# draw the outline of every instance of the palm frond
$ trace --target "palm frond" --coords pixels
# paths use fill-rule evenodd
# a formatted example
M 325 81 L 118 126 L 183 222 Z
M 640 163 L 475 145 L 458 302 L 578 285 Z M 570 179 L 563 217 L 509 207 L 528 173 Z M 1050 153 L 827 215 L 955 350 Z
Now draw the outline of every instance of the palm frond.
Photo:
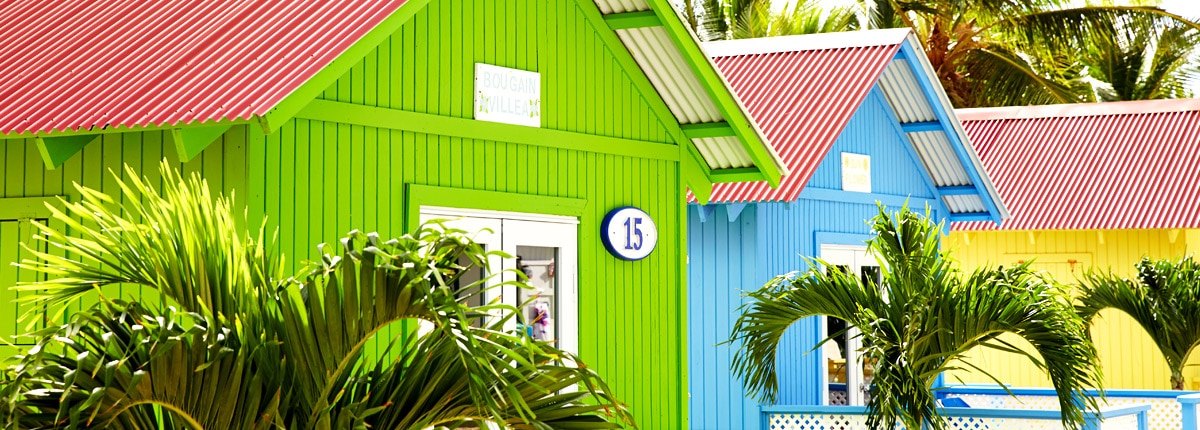
M 126 166 L 127 180 L 111 171 L 121 191 L 121 205 L 115 205 L 116 200 L 98 191 L 75 184 L 81 196 L 78 202 L 58 201 L 63 210 L 47 204 L 53 219 L 69 227 L 71 236 L 41 223 L 34 223 L 40 232 L 36 239 L 43 242 L 50 251 L 42 252 L 36 247 L 24 247 L 35 258 L 23 260 L 18 266 L 48 275 L 49 280 L 20 285 L 16 289 L 25 291 L 31 309 L 56 308 L 72 303 L 91 291 L 118 284 L 144 286 L 157 290 L 164 306 L 169 305 L 208 316 L 231 315 L 262 306 L 265 298 L 258 289 L 245 289 L 259 277 L 279 273 L 280 266 L 269 253 L 260 252 L 270 246 L 260 237 L 254 240 L 244 233 L 244 221 L 233 208 L 234 199 L 215 195 L 197 175 L 185 181 L 165 160 L 160 166 L 164 186 L 161 192 L 147 180 Z
M 1076 310 L 1089 325 L 1101 310 L 1112 308 L 1127 314 L 1145 330 L 1162 354 L 1172 373 L 1172 387 L 1182 390 L 1183 380 L 1182 372 L 1190 354 L 1200 343 L 1200 268 L 1191 257 L 1176 261 L 1166 260 L 1153 261 L 1144 257 L 1137 265 L 1138 273 L 1137 279 L 1123 279 L 1109 273 L 1092 271 L 1086 273 L 1081 285 L 1082 294 Z
M 13 382 L 3 394 L 12 411 L 7 420 L 14 428 L 149 429 L 161 423 L 170 428 L 229 428 L 264 429 L 276 425 L 283 374 L 276 369 L 262 369 L 253 358 L 279 350 L 276 343 L 253 342 L 256 338 L 236 322 L 168 309 L 154 310 L 135 302 L 104 299 L 90 308 L 74 314 L 68 324 L 41 330 L 37 344 L 20 357 Z
M 953 95 L 962 101 L 955 103 L 956 107 L 1018 106 L 1022 105 L 1039 104 L 1074 103 L 1088 100 L 1090 89 L 1077 83 L 1065 83 L 1053 77 L 1044 75 L 1025 58 L 1001 46 L 994 45 L 970 51 L 966 62 L 966 81 L 961 89 Z
M 851 30 L 856 28 L 857 20 L 852 9 L 843 7 L 826 8 L 812 0 L 801 0 L 793 3 L 790 8 L 775 13 L 771 2 L 761 1 L 748 4 L 733 30 L 733 38 L 738 39 L 835 32 Z
M 60 277 L 18 287 L 36 293 L 36 303 L 62 306 L 90 291 L 101 290 L 99 302 L 71 316 L 68 324 L 34 333 L 40 342 L 5 372 L 0 411 L 20 428 L 116 428 L 121 429 L 186 428 L 424 428 L 424 424 L 502 423 L 515 429 L 561 425 L 595 429 L 634 424 L 630 415 L 599 376 L 572 355 L 520 332 L 504 331 L 505 323 L 518 315 L 512 305 L 467 305 L 488 287 L 483 281 L 459 288 L 456 282 L 465 270 L 485 266 L 490 255 L 466 233 L 427 223 L 408 235 L 385 241 L 372 234 L 352 232 L 341 242 L 341 252 L 324 255 L 293 278 L 283 279 L 278 261 L 261 228 L 257 239 L 241 232 L 229 199 L 212 195 L 197 174 L 184 181 L 165 163 L 161 193 L 130 171 L 130 179 L 115 178 L 123 193 L 121 201 L 80 186 L 83 200 L 53 213 L 54 220 L 71 228 L 71 236 L 43 225 L 41 241 L 61 252 L 33 252 L 39 260 L 24 260 L 23 267 Z M 158 290 L 160 299 L 149 303 L 107 298 L 104 290 L 114 284 L 144 285 Z M 381 330 L 398 321 L 429 321 L 432 331 L 401 330 L 389 336 Z M 378 356 L 365 354 L 366 344 L 376 341 L 394 348 Z M 400 393 L 383 390 L 389 386 L 402 387 Z
M 1087 49 L 1093 40 L 1104 37 L 1108 33 L 1125 31 L 1124 29 L 1170 22 L 1200 31 L 1200 24 L 1156 7 L 1148 6 L 1128 6 L 1100 5 L 1078 7 L 1041 9 L 1017 16 L 1013 16 L 1010 20 L 998 22 L 997 29 L 1007 34 L 1021 37 L 1025 43 L 1033 45 L 1043 45 L 1056 52 Z
M 868 403 L 869 427 L 880 429 L 902 424 L 909 428 L 943 428 L 944 423 L 938 419 L 932 385 L 940 373 L 963 366 L 976 368 L 965 360 L 967 351 L 980 347 L 1013 349 L 997 336 L 1011 332 L 1031 342 L 1038 355 L 1026 355 L 1049 374 L 1059 395 L 1063 424 L 1070 429 L 1084 426 L 1084 409 L 1098 409 L 1096 401 L 1082 395 L 1085 388 L 1099 387 L 1100 377 L 1096 369 L 1097 354 L 1085 332 L 1083 321 L 1075 314 L 1065 290 L 1023 266 L 1004 269 L 978 270 L 963 279 L 954 261 L 938 248 L 941 226 L 905 208 L 893 214 L 882 208 L 873 222 L 874 235 L 868 246 L 881 261 L 883 285 L 865 284 L 861 278 L 835 270 L 819 260 L 812 261 L 810 269 L 776 277 L 759 290 L 749 293 L 728 342 L 738 346 L 730 368 L 761 401 L 774 402 L 778 392 L 776 353 L 785 330 L 800 319 L 812 316 L 833 316 L 859 328 L 864 347 L 860 352 L 863 359 L 875 363 L 871 397 Z

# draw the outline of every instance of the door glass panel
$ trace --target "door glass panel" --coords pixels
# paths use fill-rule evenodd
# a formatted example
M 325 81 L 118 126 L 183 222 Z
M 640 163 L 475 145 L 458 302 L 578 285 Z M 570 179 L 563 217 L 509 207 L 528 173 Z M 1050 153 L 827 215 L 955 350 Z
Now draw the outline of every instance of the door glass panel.
M 882 273 L 879 266 L 861 266 L 861 279 L 864 284 L 878 287 L 882 282 Z
M 557 325 L 558 306 L 556 298 L 559 296 L 556 266 L 558 251 L 555 247 L 517 246 L 518 262 L 521 271 L 525 274 L 532 289 L 518 289 L 517 296 L 526 330 L 536 340 L 555 341 L 560 330 Z
M 475 294 L 464 303 L 469 306 L 481 306 L 501 296 L 500 288 L 493 287 L 500 282 L 498 278 L 488 278 L 488 268 L 494 271 L 501 270 L 502 260 L 496 256 L 488 256 L 487 267 L 475 263 L 465 256 L 460 256 L 456 262 L 465 272 L 449 286 L 462 295 Z M 421 222 L 440 220 L 446 228 L 462 230 L 487 252 L 502 249 L 500 231 L 502 226 L 500 220 L 477 218 L 467 218 L 451 213 L 441 213 L 432 211 L 421 213 Z M 424 321 L 419 321 L 419 333 L 423 334 L 432 330 L 432 324 Z M 477 321 L 472 324 L 480 328 L 485 321 Z M 483 285 L 475 284 L 481 280 L 485 280 Z M 485 289 L 481 294 L 480 289 Z
M 462 268 L 458 277 L 452 282 L 451 287 L 453 290 L 459 293 L 460 301 L 464 295 L 471 295 L 464 303 L 469 306 L 476 307 L 485 305 L 485 295 L 479 290 L 486 288 L 478 282 L 486 278 L 487 274 L 485 267 L 479 264 L 474 263 L 470 258 L 464 255 L 458 258 L 457 265 Z

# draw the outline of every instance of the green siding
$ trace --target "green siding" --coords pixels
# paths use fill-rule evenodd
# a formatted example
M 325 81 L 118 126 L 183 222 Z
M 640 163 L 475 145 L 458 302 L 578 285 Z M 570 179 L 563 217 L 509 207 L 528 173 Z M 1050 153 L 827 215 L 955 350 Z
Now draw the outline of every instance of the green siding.
M 512 143 L 499 140 L 479 140 L 406 131 L 404 123 L 381 129 L 304 118 L 285 123 L 276 133 L 251 138 L 250 165 L 251 200 L 263 202 L 271 227 L 280 227 L 281 249 L 293 263 L 316 256 L 315 243 L 331 243 L 352 228 L 393 236 L 404 232 L 405 184 L 415 184 L 586 199 L 589 205 L 580 220 L 579 279 L 580 353 L 584 361 L 603 375 L 621 399 L 628 403 L 643 428 L 678 428 L 686 425 L 686 392 L 683 319 L 682 262 L 683 189 L 677 162 Z M 468 119 L 472 117 L 474 63 L 480 62 L 541 73 L 543 128 L 670 144 L 669 134 L 573 1 L 434 1 L 318 98 L 328 100 Z M 623 205 L 637 205 L 653 216 L 660 229 L 659 246 L 648 259 L 638 262 L 620 261 L 606 253 L 598 237 L 599 223 L 608 210 Z
M 588 199 L 589 205 L 581 219 L 579 256 L 580 352 L 584 361 L 605 376 L 621 398 L 631 404 L 639 420 L 646 428 L 671 428 L 682 422 L 683 391 L 680 272 L 680 195 L 676 163 L 488 141 L 481 141 L 297 119 L 284 125 L 279 132 L 266 137 L 265 145 L 252 149 L 254 165 L 263 167 L 250 182 L 266 184 L 261 190 L 271 227 L 280 227 L 281 249 L 292 261 L 315 257 L 315 243 L 334 243 L 343 233 L 356 228 L 392 236 L 404 232 L 404 189 L 405 183 Z M 658 248 L 648 259 L 635 263 L 619 261 L 605 252 L 597 234 L 599 222 L 610 208 L 635 204 L 650 213 L 661 227 Z
M 472 118 L 474 66 L 476 62 L 539 72 L 542 80 L 542 115 L 545 128 L 647 141 L 672 143 L 670 136 L 614 57 L 603 44 L 574 1 L 453 1 L 435 0 L 318 98 L 461 118 Z
M 239 201 L 246 203 L 244 188 L 246 173 L 245 159 L 246 127 L 240 126 L 233 129 L 190 162 L 181 164 L 165 132 L 161 131 L 104 135 L 67 160 L 65 164 L 54 170 L 46 170 L 33 139 L 0 140 L 0 204 L 7 198 L 62 196 L 69 201 L 79 201 L 79 194 L 71 184 L 76 183 L 101 190 L 113 196 L 120 196 L 120 191 L 109 171 L 125 176 L 124 165 L 128 165 L 153 182 L 160 176 L 158 164 L 164 157 L 172 161 L 186 173 L 197 172 L 207 179 L 214 189 L 226 193 L 237 190 Z M 0 219 L 0 291 L 0 307 L 0 336 L 7 337 L 22 331 L 16 320 L 23 311 L 12 301 L 18 295 L 8 288 L 17 282 L 33 280 L 35 274 L 12 267 L 10 263 L 29 257 L 19 246 L 20 241 L 29 242 L 35 230 L 27 220 Z M 125 287 L 117 286 L 109 292 L 129 298 L 138 297 L 144 300 L 154 300 L 153 292 L 130 291 Z M 12 355 L 12 349 L 2 348 L 0 358 Z
M 393 236 L 405 232 L 406 185 L 415 184 L 582 199 L 588 202 L 580 221 L 579 253 L 580 353 L 584 362 L 605 377 L 621 399 L 629 404 L 643 429 L 678 428 L 687 426 L 683 276 L 683 187 L 677 161 L 658 156 L 642 158 L 555 147 L 553 143 L 564 135 L 538 135 L 539 145 L 448 136 L 406 131 L 406 124 L 378 128 L 312 119 L 295 119 L 266 136 L 258 126 L 236 126 L 190 162 L 180 164 L 185 173 L 200 172 L 217 190 L 236 193 L 238 201 L 248 205 L 252 221 L 267 216 L 269 231 L 279 228 L 280 249 L 293 269 L 317 254 L 316 243 L 333 243 L 352 228 Z M 540 72 L 542 81 L 543 128 L 647 142 L 673 143 L 662 118 L 657 118 L 642 95 L 624 70 L 574 1 L 433 1 L 321 95 L 320 99 L 466 119 L 472 118 L 474 63 L 479 62 Z M 78 196 L 70 184 L 76 182 L 115 195 L 119 193 L 108 172 L 128 163 L 139 173 L 155 178 L 159 159 L 179 160 L 166 132 L 159 131 L 105 135 L 55 170 L 45 170 L 32 140 L 1 140 L 0 197 Z M 649 212 L 659 226 L 659 242 L 652 256 L 639 262 L 620 261 L 606 253 L 598 238 L 599 222 L 609 209 L 632 204 Z M 0 245 L 5 266 L 12 260 L 9 221 L 4 223 Z

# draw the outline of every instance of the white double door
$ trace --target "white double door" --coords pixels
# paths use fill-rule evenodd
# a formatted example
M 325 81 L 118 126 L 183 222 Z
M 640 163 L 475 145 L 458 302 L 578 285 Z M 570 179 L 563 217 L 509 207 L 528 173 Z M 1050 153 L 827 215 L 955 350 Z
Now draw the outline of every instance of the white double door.
M 421 221 L 442 219 L 447 227 L 466 231 L 488 251 L 500 250 L 513 258 L 490 257 L 488 263 L 493 273 L 500 273 L 500 277 L 492 276 L 482 270 L 464 275 L 460 281 L 467 283 L 486 278 L 487 290 L 474 305 L 497 299 L 518 308 L 522 316 L 516 321 L 510 321 L 508 328 L 525 330 L 537 339 L 552 342 L 559 348 L 571 352 L 578 352 L 578 316 L 577 265 L 578 219 L 572 217 L 434 207 L 421 207 Z M 508 283 L 516 281 L 518 276 L 513 269 L 524 272 L 531 289 L 519 288 Z
M 859 352 L 862 346 L 858 328 L 849 327 L 845 334 L 829 342 L 835 344 L 837 348 L 827 344 L 822 350 L 823 375 L 832 383 L 845 383 L 846 388 L 844 399 L 837 397 L 834 391 L 826 390 L 825 404 L 864 405 L 871 376 L 871 364 L 862 362 Z M 868 250 L 865 246 L 839 245 L 821 245 L 821 259 L 833 266 L 837 270 L 860 277 L 864 283 L 870 282 L 880 286 L 881 274 L 878 260 Z M 822 322 L 822 339 L 847 328 L 843 321 L 827 316 Z

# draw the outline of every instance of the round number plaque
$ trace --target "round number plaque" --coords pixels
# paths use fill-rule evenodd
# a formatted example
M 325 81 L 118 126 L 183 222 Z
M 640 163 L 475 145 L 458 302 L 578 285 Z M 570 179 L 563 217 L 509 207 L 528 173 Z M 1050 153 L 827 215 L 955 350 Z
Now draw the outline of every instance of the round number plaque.
M 601 238 L 607 250 L 616 257 L 626 260 L 639 260 L 648 256 L 654 250 L 657 240 L 657 230 L 653 221 L 647 213 L 638 208 L 627 206 L 614 209 L 607 214 L 602 222 Z

